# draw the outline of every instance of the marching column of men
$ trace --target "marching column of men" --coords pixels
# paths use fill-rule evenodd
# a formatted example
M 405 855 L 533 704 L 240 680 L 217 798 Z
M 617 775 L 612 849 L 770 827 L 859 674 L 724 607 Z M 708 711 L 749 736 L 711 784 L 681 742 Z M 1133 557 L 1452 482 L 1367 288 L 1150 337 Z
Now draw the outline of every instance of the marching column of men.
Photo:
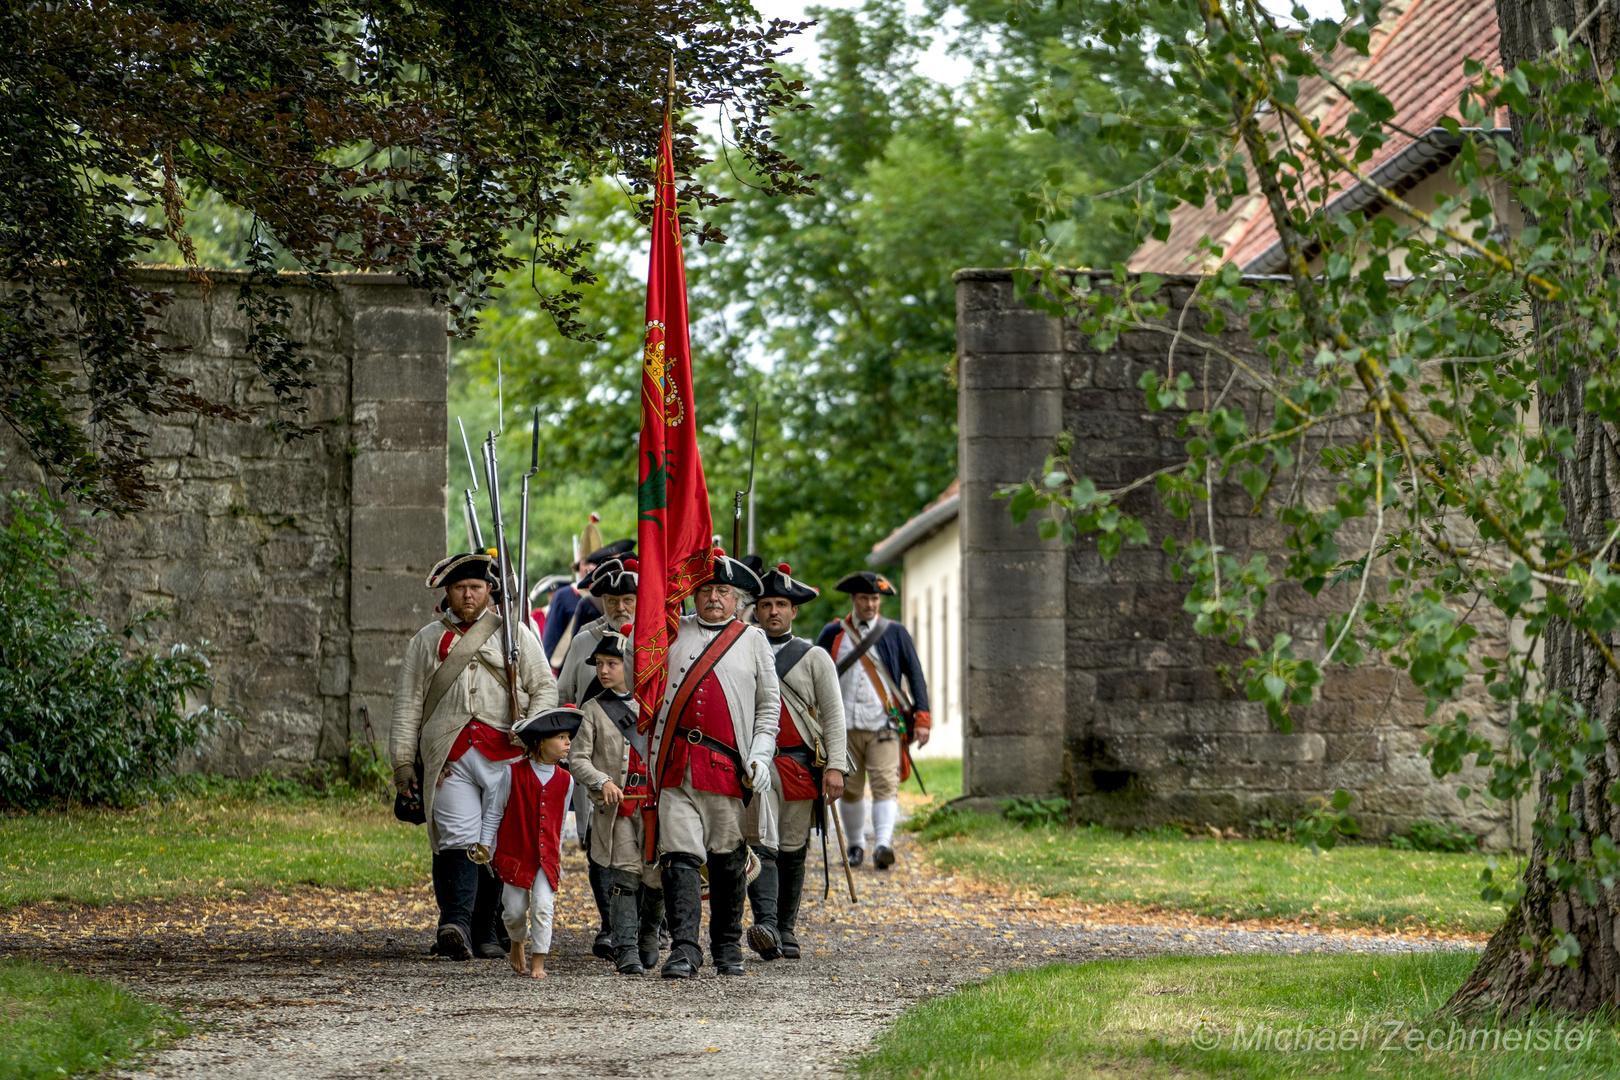
M 440 619 L 423 628 L 408 645 L 396 688 L 390 743 L 401 818 L 427 825 L 439 922 L 434 953 L 452 959 L 510 957 L 515 970 L 543 978 L 563 816 L 552 806 L 572 794 L 601 923 L 592 951 L 629 976 L 658 968 L 661 924 L 671 939 L 662 977 L 693 978 L 704 963 L 699 937 L 705 882 L 710 910 L 709 956 L 719 975 L 743 975 L 744 910 L 753 911 L 746 944 L 764 960 L 799 959 L 798 921 L 811 835 L 837 803 L 849 838 L 843 857 L 852 866 L 864 860 L 865 788 L 871 783 L 874 867 L 892 866 L 897 787 L 910 768 L 909 746 L 926 744 L 930 724 L 921 665 L 906 628 L 881 616 L 882 599 L 896 592 L 883 576 L 861 571 L 836 586 L 852 598 L 850 614 L 825 626 L 815 644 L 792 633 L 800 607 L 821 595 L 781 564 L 768 571 L 715 552 L 711 577 L 699 586 L 669 648 L 666 691 L 647 731 L 632 696 L 633 626 L 638 577 L 630 540 L 592 550 L 556 644 L 556 676 L 534 631 L 519 626 L 516 670 L 508 673 L 499 643 L 501 568 L 488 553 L 454 555 L 435 567 L 426 584 L 444 591 Z M 528 925 L 530 966 L 506 929 Z M 500 853 L 498 838 L 539 846 L 538 854 Z M 509 903 L 521 897 L 529 912 L 502 912 L 503 884 Z M 572 782 L 551 782 L 553 761 Z M 521 883 L 496 877 L 521 866 Z M 516 724 L 508 697 L 509 680 L 517 699 Z M 522 820 L 502 830 L 502 814 Z M 602 614 L 581 624 L 585 610 Z

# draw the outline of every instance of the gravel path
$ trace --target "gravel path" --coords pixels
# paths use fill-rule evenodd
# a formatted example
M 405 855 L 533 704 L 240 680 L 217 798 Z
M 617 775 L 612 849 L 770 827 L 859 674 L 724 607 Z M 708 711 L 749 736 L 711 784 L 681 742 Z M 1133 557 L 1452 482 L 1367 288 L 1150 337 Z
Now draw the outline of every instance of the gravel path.
M 706 967 L 701 978 L 684 982 L 619 977 L 588 953 L 594 919 L 580 857 L 572 854 L 559 902 L 557 935 L 546 981 L 520 979 L 501 961 L 447 962 L 427 957 L 434 919 L 428 889 L 362 894 L 321 891 L 103 909 L 24 908 L 0 919 L 0 949 L 111 978 L 183 1011 L 196 1033 L 150 1060 L 140 1076 L 307 1080 L 403 1075 L 416 1080 L 481 1076 L 635 1077 L 833 1075 L 887 1023 L 911 1004 L 996 972 L 1045 963 L 1167 954 L 1383 952 L 1476 947 L 1470 940 L 1332 932 L 1292 925 L 1227 924 L 1179 916 L 1089 908 L 1012 894 L 931 870 L 909 836 L 896 845 L 901 862 L 892 872 L 857 871 L 858 906 L 837 890 L 823 901 L 818 856 L 801 922 L 802 961 L 750 962 L 747 977 L 722 980 Z

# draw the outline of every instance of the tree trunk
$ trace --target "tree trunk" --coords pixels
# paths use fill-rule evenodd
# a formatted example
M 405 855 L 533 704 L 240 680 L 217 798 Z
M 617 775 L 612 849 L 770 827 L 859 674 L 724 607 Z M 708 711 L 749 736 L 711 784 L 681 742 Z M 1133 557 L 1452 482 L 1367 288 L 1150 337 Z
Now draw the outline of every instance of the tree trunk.
M 1602 890 L 1596 907 L 1548 880 L 1545 868 L 1549 852 L 1540 838 L 1534 840 L 1524 880 L 1525 895 L 1490 941 L 1479 964 L 1453 997 L 1450 1006 L 1460 1012 L 1499 1012 L 1510 1015 L 1533 1008 L 1587 1015 L 1607 1004 L 1620 1004 L 1620 959 L 1616 935 L 1620 928 L 1620 890 Z M 1597 649 L 1569 625 L 1553 621 L 1545 637 L 1543 676 L 1547 688 L 1567 691 L 1610 731 L 1604 753 L 1588 762 L 1588 776 L 1569 793 L 1569 811 L 1575 822 L 1564 858 L 1589 855 L 1593 839 L 1605 833 L 1620 842 L 1620 815 L 1607 793 L 1620 775 L 1619 684 Z M 1620 515 L 1620 458 L 1616 433 L 1582 408 L 1584 374 L 1578 372 L 1564 387 L 1540 394 L 1538 404 L 1544 427 L 1565 426 L 1575 435 L 1575 451 L 1558 469 L 1568 530 L 1578 548 L 1601 546 L 1611 522 Z M 1507 68 L 1553 50 L 1552 27 L 1573 31 L 1591 11 L 1592 0 L 1496 0 L 1501 32 L 1500 57 Z M 1594 50 L 1603 78 L 1613 73 L 1620 27 L 1607 11 L 1592 21 L 1581 38 Z M 1573 967 L 1548 965 L 1540 959 L 1550 938 L 1568 933 L 1578 942 L 1582 953 Z M 1612 166 L 1620 166 L 1614 132 L 1592 129 Z M 1557 777 L 1544 773 L 1537 817 L 1544 820 L 1550 804 L 1545 785 Z M 1537 946 L 1527 951 L 1519 942 L 1527 936 Z M 1516 136 L 1521 120 L 1513 117 Z M 1611 649 L 1619 635 L 1609 635 Z

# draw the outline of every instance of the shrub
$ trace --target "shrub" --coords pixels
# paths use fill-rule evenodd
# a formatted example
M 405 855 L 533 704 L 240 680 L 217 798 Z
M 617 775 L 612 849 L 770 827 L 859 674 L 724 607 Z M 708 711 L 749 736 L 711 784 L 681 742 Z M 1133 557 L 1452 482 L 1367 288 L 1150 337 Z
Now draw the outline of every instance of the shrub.
M 204 650 L 185 645 L 149 649 L 148 636 L 160 613 L 150 612 L 117 631 L 89 613 L 90 591 L 73 575 L 69 560 L 89 549 L 91 539 L 62 520 L 63 505 L 45 495 L 14 491 L 0 498 L 0 675 L 0 805 L 27 808 L 65 802 L 128 805 L 148 796 L 182 751 L 214 731 L 224 715 L 209 707 L 186 708 L 187 697 L 209 689 L 213 682 Z
M 1026 828 L 1068 823 L 1070 804 L 1067 799 L 1059 797 L 1041 798 L 1030 796 L 1019 796 L 1002 802 L 1001 805 L 1006 821 Z
M 1458 853 L 1474 850 L 1478 846 L 1479 836 L 1452 824 L 1426 819 L 1413 821 L 1406 836 L 1392 835 L 1389 840 L 1390 846 L 1394 849 Z

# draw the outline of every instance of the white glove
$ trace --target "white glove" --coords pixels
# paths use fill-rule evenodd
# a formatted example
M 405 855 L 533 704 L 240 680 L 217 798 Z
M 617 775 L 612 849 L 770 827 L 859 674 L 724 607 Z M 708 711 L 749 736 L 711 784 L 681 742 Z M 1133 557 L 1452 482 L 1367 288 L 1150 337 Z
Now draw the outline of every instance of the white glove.
M 769 761 L 756 758 L 750 760 L 747 764 L 753 793 L 757 796 L 763 796 L 771 791 L 772 781 Z

